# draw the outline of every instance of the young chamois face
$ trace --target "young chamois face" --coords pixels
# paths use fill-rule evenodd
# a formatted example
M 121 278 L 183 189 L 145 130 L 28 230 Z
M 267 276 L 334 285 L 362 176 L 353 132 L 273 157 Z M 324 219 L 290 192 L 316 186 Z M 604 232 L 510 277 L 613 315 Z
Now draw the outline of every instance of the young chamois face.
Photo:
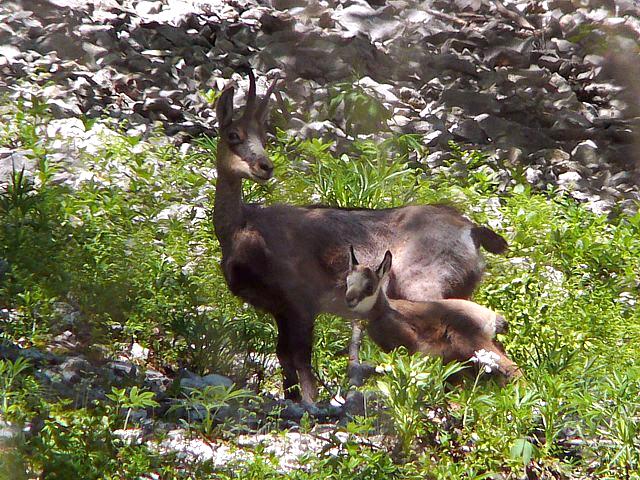
M 243 115 L 239 119 L 233 120 L 233 104 L 234 88 L 232 84 L 225 88 L 217 102 L 216 111 L 219 125 L 218 162 L 217 168 L 240 178 L 245 178 L 260 182 L 264 182 L 270 179 L 273 173 L 273 165 L 265 150 L 265 124 L 268 118 L 268 101 L 276 85 L 278 79 L 273 80 L 264 97 L 259 101 L 256 96 L 256 85 L 253 72 L 249 70 L 250 85 L 246 104 Z
M 350 246 L 349 265 L 349 269 L 346 281 L 346 293 L 345 298 L 347 306 L 354 311 L 358 313 L 366 313 L 370 311 L 375 304 L 381 289 L 384 278 L 390 272 L 392 261 L 392 256 L 391 252 L 387 250 L 381 264 L 375 269 L 365 266 L 360 266 L 354 252 L 353 246 Z

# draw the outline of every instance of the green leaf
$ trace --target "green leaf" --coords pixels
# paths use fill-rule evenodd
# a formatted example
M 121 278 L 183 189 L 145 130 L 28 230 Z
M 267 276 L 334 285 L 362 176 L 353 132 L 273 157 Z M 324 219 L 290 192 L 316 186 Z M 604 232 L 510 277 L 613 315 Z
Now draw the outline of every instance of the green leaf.
M 515 441 L 511 448 L 510 453 L 511 458 L 518 460 L 521 460 L 524 465 L 528 464 L 533 456 L 537 452 L 537 448 L 530 441 L 525 438 L 520 438 Z
M 391 394 L 389 387 L 387 383 L 383 381 L 378 381 L 377 384 L 378 389 L 380 390 L 382 394 L 390 398 Z

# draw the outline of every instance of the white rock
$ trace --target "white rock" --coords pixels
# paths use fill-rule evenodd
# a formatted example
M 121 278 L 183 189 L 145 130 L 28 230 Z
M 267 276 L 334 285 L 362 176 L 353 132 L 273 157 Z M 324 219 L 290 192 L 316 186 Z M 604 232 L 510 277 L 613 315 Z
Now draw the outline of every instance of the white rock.
M 135 9 L 138 14 L 142 16 L 151 15 L 159 13 L 162 9 L 162 2 L 158 1 L 141 1 L 136 5 Z
M 134 342 L 131 347 L 130 352 L 131 358 L 135 360 L 147 360 L 149 353 L 149 349 L 142 346 L 136 342 Z
M 398 97 L 393 93 L 394 85 L 387 84 L 383 84 L 379 83 L 367 76 L 361 78 L 357 83 L 361 86 L 371 90 L 380 96 L 386 102 L 391 103 L 395 103 L 399 102 Z
M 568 187 L 575 186 L 582 178 L 580 174 L 576 172 L 571 171 L 563 173 L 558 176 L 558 181 L 559 185 Z

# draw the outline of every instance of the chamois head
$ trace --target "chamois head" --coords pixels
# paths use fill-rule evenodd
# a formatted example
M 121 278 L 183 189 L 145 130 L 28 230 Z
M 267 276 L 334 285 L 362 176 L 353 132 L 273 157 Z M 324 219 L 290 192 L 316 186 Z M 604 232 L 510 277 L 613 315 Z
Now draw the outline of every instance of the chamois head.
M 390 270 L 392 262 L 392 256 L 391 252 L 387 250 L 381 264 L 374 270 L 373 268 L 359 265 L 352 245 L 350 245 L 349 269 L 346 281 L 347 288 L 345 298 L 348 307 L 358 313 L 366 313 L 374 306 L 379 295 L 383 280 Z
M 273 173 L 273 165 L 265 150 L 265 126 L 268 116 L 268 102 L 277 82 L 277 77 L 272 83 L 263 98 L 259 100 L 256 95 L 256 84 L 253 72 L 248 69 L 250 84 L 246 105 L 243 114 L 239 119 L 233 120 L 233 103 L 234 89 L 233 85 L 226 86 L 217 102 L 216 110 L 219 127 L 218 153 L 217 157 L 218 169 L 235 175 L 241 178 L 245 178 L 260 182 L 270 179 Z

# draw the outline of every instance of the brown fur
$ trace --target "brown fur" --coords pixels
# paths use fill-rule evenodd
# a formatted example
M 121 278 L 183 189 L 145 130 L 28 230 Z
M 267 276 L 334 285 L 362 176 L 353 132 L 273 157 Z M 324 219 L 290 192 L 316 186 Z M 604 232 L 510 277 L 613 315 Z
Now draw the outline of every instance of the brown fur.
M 264 150 L 264 121 L 267 97 L 256 106 L 246 109 L 242 118 L 233 121 L 233 88 L 229 87 L 221 94 L 217 109 L 220 126 L 217 160 L 218 175 L 214 213 L 215 230 L 222 249 L 222 269 L 231 291 L 257 308 L 272 313 L 279 329 L 277 353 L 283 370 L 285 391 L 288 398 L 298 398 L 297 385 L 300 380 L 303 400 L 310 402 L 315 398 L 315 379 L 310 368 L 314 318 L 322 311 L 354 319 L 344 300 L 344 281 L 348 266 L 344 251 L 350 243 L 361 251 L 364 260 L 374 261 L 389 244 L 397 253 L 397 268 L 391 273 L 388 290 L 391 297 L 419 300 L 469 296 L 482 276 L 482 259 L 472 232 L 477 226 L 449 207 L 424 205 L 380 210 L 297 207 L 286 205 L 261 206 L 245 204 L 242 200 L 241 180 L 245 178 L 261 182 L 271 177 L 273 167 Z
M 501 358 L 497 361 L 499 374 L 508 379 L 519 377 L 521 373 L 516 364 L 508 358 L 502 346 L 495 339 L 495 334 L 504 330 L 504 319 L 488 309 L 470 301 L 458 299 L 447 299 L 423 302 L 400 300 L 389 300 L 379 285 L 391 267 L 391 255 L 388 251 L 384 261 L 375 271 L 370 267 L 358 265 L 353 253 L 353 265 L 349 271 L 348 287 L 345 296 L 352 308 L 357 308 L 368 296 L 369 300 L 375 294 L 371 309 L 359 314 L 368 321 L 367 331 L 373 341 L 383 350 L 388 352 L 403 345 L 412 354 L 418 352 L 428 355 L 441 357 L 445 363 L 452 361 L 465 362 L 474 356 L 475 352 L 482 349 L 496 353 Z M 370 292 L 372 287 L 375 293 Z M 365 285 L 368 291 L 364 291 Z

